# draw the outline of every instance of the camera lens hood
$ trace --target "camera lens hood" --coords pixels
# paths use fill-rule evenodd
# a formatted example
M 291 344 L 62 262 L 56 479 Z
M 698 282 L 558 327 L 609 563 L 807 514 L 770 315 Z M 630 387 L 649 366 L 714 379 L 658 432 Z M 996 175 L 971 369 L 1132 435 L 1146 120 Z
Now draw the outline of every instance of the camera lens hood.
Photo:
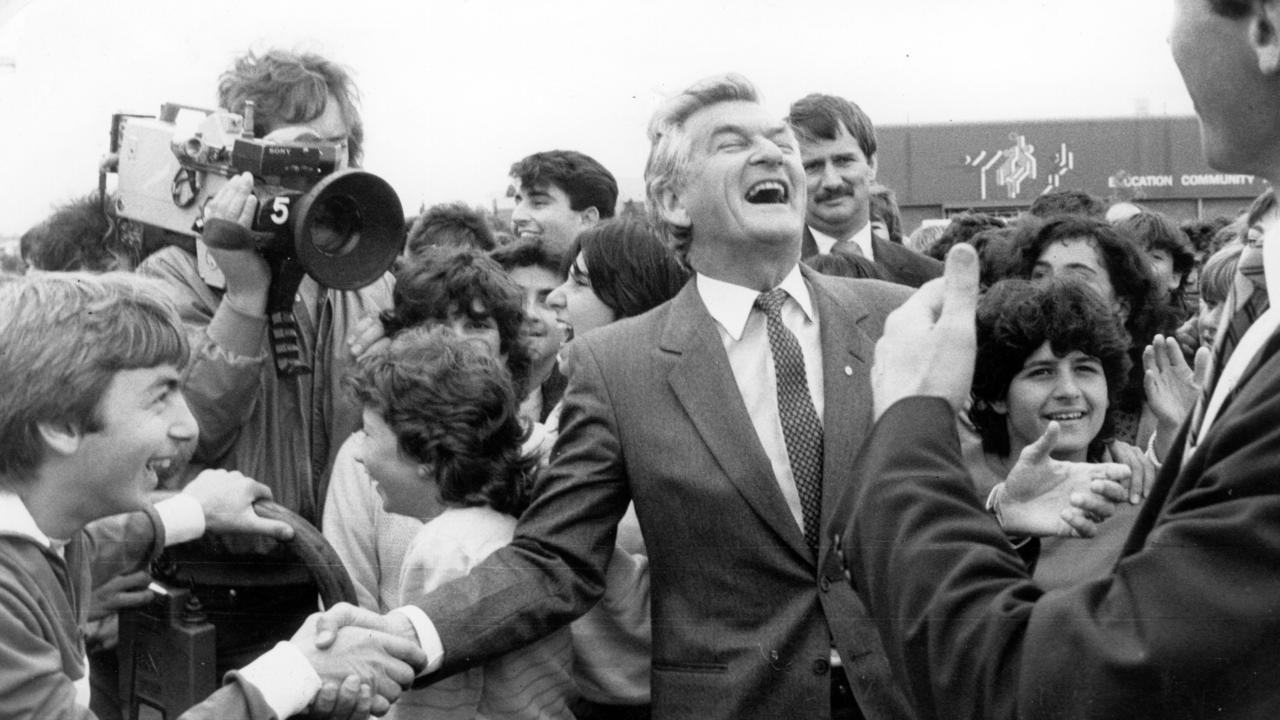
M 402 247 L 404 235 L 404 214 L 398 195 L 385 180 L 369 172 L 354 169 L 335 172 L 324 177 L 295 203 L 293 217 L 294 254 L 308 274 L 323 286 L 341 290 L 353 290 L 367 286 L 391 268 Z

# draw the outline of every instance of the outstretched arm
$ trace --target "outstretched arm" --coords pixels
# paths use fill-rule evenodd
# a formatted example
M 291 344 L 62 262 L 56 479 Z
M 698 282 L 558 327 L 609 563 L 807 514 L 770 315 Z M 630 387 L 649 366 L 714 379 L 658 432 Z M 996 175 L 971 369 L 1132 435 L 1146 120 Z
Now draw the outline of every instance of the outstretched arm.
M 1131 544 L 1110 577 L 1046 594 L 1031 581 L 1024 565 L 974 495 L 954 432 L 953 411 L 946 386 L 928 396 L 901 399 L 883 412 L 864 445 L 854 471 L 861 480 L 836 509 L 849 523 L 841 538 L 852 583 L 875 619 L 894 669 L 908 688 L 920 718 L 1043 718 L 1166 717 L 1202 708 L 1234 706 L 1239 716 L 1248 702 L 1274 702 L 1274 689 L 1258 679 L 1280 673 L 1280 619 L 1269 609 L 1280 594 L 1280 526 L 1268 520 L 1280 511 L 1280 491 L 1273 480 L 1280 475 L 1280 370 L 1273 363 L 1265 374 L 1270 385 L 1236 400 L 1230 416 L 1220 420 L 1178 477 L 1167 465 L 1135 526 L 1144 539 Z M 948 298 L 937 292 L 938 307 L 922 316 L 932 322 Z M 949 362 L 972 361 L 961 343 Z M 882 344 L 902 341 L 887 332 Z

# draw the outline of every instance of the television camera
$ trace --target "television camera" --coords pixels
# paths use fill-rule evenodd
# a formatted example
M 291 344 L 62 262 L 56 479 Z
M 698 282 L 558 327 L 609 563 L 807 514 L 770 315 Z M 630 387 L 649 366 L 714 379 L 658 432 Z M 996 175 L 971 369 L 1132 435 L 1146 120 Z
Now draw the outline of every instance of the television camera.
M 398 196 L 387 182 L 369 172 L 346 168 L 347 152 L 344 144 L 304 137 L 282 141 L 253 138 L 253 103 L 248 104 L 244 115 L 165 103 L 157 117 L 116 114 L 112 119 L 111 150 L 118 179 L 113 208 L 115 216 L 201 239 L 204 205 L 229 179 L 247 171 L 253 174 L 258 210 L 252 224 L 253 246 L 270 265 L 272 278 L 267 308 L 277 373 L 286 377 L 311 372 L 298 341 L 297 326 L 292 310 L 295 294 L 305 274 L 325 287 L 351 291 L 372 283 L 389 269 L 402 248 L 405 218 Z M 200 273 L 212 284 L 218 284 L 216 265 L 203 251 L 199 253 Z M 203 115 L 194 130 L 180 130 L 177 120 L 183 110 Z

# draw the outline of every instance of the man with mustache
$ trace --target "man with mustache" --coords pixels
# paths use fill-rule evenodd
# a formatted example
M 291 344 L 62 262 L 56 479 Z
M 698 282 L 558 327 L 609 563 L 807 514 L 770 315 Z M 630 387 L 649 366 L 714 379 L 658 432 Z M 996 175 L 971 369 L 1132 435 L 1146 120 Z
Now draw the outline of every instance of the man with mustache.
M 882 268 L 893 282 L 917 287 L 942 273 L 942 263 L 884 239 L 872 236 L 870 222 L 871 187 L 876 175 L 876 142 L 874 128 L 868 116 L 853 102 L 831 95 L 811 94 L 792 104 L 787 120 L 799 140 L 801 156 L 807 180 L 807 204 L 801 257 L 806 258 L 833 252 L 847 252 L 864 256 Z

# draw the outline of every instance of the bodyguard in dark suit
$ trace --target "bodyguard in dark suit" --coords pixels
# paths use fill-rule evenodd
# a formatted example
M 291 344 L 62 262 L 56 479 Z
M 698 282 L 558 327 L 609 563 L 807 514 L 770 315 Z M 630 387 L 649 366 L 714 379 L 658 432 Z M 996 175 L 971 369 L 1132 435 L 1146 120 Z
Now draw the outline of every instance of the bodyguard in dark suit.
M 878 635 L 832 552 L 830 506 L 841 492 L 860 480 L 848 472 L 870 418 L 868 367 L 884 318 L 909 292 L 885 282 L 822 277 L 798 265 L 805 182 L 793 131 L 759 103 L 754 88 L 742 77 L 704 80 L 661 107 L 649 127 L 653 147 L 646 171 L 649 199 L 674 247 L 698 274 L 675 299 L 651 312 L 580 336 L 567 348 L 571 369 L 557 445 L 513 540 L 465 578 L 426 596 L 417 609 L 393 611 L 386 618 L 403 632 L 402 612 L 413 616 L 437 674 L 449 673 L 530 641 L 584 613 L 599 597 L 620 517 L 633 500 L 649 553 L 653 639 L 652 708 L 654 718 L 909 718 L 903 694 L 893 682 Z M 341 622 L 371 622 L 368 616 L 346 608 Z
M 855 103 L 830 95 L 812 94 L 793 103 L 787 119 L 797 134 L 807 181 L 807 204 L 801 251 L 802 258 L 833 252 L 851 252 L 865 256 L 881 267 L 893 282 L 916 287 L 941 274 L 943 264 L 902 246 L 872 235 L 870 223 L 870 192 L 876 173 L 876 142 L 874 128 L 868 116 Z
M 896 672 L 908 685 L 919 716 L 946 718 L 1280 718 L 1280 317 L 1273 308 L 1255 319 L 1243 334 L 1220 330 L 1217 367 L 1210 401 L 1203 402 L 1174 443 L 1111 576 L 1047 594 L 1032 584 L 1026 569 L 974 497 L 954 435 L 952 414 L 967 392 L 968 380 L 960 370 L 972 364 L 972 317 L 965 337 L 959 311 L 973 302 L 955 285 L 935 326 L 909 331 L 911 324 L 891 317 L 885 339 L 877 347 L 877 374 L 883 352 L 908 361 L 884 363 L 885 376 L 874 375 L 878 411 L 893 400 L 881 391 L 911 396 L 888 408 L 878 420 L 856 471 L 864 480 L 837 511 L 847 517 L 844 533 L 853 583 L 876 617 Z M 1280 137 L 1269 131 L 1280 116 L 1280 2 L 1179 0 L 1169 44 L 1201 119 L 1202 141 L 1210 166 L 1226 172 L 1257 174 L 1280 182 Z M 1262 221 L 1267 294 L 1280 291 L 1280 219 L 1273 212 Z M 1250 317 L 1248 304 L 1235 319 Z M 948 259 L 949 282 L 956 266 Z
M 871 246 L 875 264 L 885 272 L 892 282 L 916 288 L 942 274 L 942 263 L 934 259 L 916 252 L 896 243 L 885 240 L 873 234 L 868 225 L 853 235 L 855 244 L 864 234 Z M 803 234 L 801 250 L 802 257 L 807 259 L 823 253 L 815 238 L 811 227 L 806 225 Z

